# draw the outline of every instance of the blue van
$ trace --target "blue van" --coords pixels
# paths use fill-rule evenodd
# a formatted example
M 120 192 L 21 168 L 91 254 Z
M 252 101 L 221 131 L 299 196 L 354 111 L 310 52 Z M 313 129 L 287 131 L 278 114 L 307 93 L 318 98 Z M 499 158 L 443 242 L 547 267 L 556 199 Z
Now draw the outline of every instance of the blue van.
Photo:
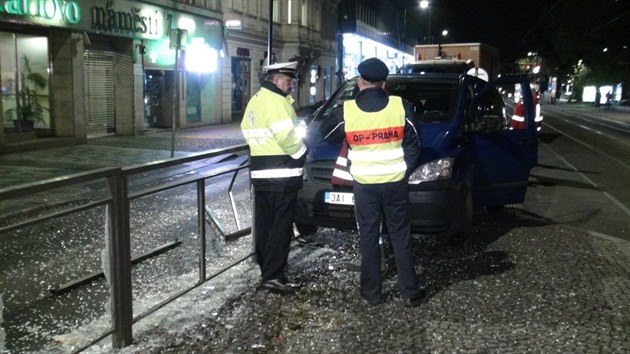
M 402 97 L 413 105 L 416 115 L 414 123 L 420 133 L 422 146 L 420 162 L 409 180 L 411 207 L 412 233 L 436 234 L 447 239 L 454 236 L 465 237 L 470 232 L 474 208 L 493 207 L 523 203 L 530 171 L 537 163 L 538 140 L 534 118 L 534 106 L 530 94 L 524 94 L 526 115 L 524 128 L 510 130 L 510 120 L 514 105 L 510 98 L 517 83 L 528 92 L 530 87 L 527 77 L 508 77 L 490 82 L 466 74 L 400 74 L 390 75 L 387 80 L 388 94 Z M 356 229 L 352 192 L 352 187 L 334 186 L 329 182 L 342 145 L 325 142 L 320 133 L 321 122 L 329 118 L 333 108 L 356 96 L 358 91 L 356 78 L 345 83 L 309 118 L 305 139 L 309 150 L 304 172 L 304 188 L 299 192 L 296 226 L 301 234 L 313 233 L 320 227 Z

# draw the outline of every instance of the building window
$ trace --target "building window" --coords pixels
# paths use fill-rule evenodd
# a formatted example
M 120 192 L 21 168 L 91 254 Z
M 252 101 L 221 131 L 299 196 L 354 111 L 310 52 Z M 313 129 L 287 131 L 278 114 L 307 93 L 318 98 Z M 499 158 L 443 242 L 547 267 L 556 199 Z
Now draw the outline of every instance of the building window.
M 288 11 L 287 18 L 288 16 L 287 23 L 290 24 L 292 23 L 292 12 L 293 14 L 292 7 L 292 0 L 288 0 L 288 7 L 287 13 Z
M 273 1 L 273 21 L 275 22 L 279 22 L 280 14 L 280 8 L 279 1 Z M 270 1 L 272 0 L 268 0 Z
M 301 7 L 301 13 L 300 24 L 303 26 L 307 26 L 309 25 L 308 16 L 308 1 L 306 0 L 302 0 Z
M 48 41 L 46 37 L 23 34 L 0 32 L 0 74 L 0 88 L 2 92 L 2 112 L 3 125 L 5 133 L 19 133 L 50 128 L 49 95 Z

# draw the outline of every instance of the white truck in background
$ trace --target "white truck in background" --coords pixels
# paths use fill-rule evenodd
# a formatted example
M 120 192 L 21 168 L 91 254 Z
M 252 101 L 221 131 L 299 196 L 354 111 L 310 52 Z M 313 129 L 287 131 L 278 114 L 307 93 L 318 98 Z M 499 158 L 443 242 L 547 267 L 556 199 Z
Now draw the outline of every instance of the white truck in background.
M 453 63 L 466 63 L 469 70 L 474 68 L 477 73 L 482 71 L 478 69 L 483 69 L 487 75 L 486 81 L 497 79 L 499 74 L 499 53 L 498 49 L 483 43 L 452 43 L 448 44 L 415 45 L 414 49 L 414 54 L 416 62 L 408 64 L 417 66 L 422 64 L 433 65 L 440 61 L 450 61 Z

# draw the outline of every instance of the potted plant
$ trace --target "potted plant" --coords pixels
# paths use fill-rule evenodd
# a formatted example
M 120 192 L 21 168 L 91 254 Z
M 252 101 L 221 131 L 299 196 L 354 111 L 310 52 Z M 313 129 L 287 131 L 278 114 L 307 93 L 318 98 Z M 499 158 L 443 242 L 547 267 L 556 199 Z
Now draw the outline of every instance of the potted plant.
M 46 88 L 47 84 L 47 78 L 40 73 L 32 71 L 28 57 L 23 56 L 24 70 L 20 74 L 19 84 L 13 80 L 10 85 L 11 91 L 16 92 L 16 107 L 5 110 L 5 119 L 9 121 L 13 121 L 14 127 L 20 131 L 24 131 L 33 130 L 35 122 L 45 123 L 44 116 L 44 111 L 48 109 L 41 104 L 39 100 L 38 90 L 42 90 Z

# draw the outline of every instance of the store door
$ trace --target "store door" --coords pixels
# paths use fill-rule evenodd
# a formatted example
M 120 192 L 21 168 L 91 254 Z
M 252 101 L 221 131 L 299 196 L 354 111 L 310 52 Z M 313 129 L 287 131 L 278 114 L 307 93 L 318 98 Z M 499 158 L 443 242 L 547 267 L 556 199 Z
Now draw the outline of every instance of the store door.
M 112 134 L 116 132 L 115 117 L 116 119 L 115 100 L 114 69 L 113 59 L 114 53 L 106 51 L 92 50 L 86 50 L 84 54 L 85 79 L 86 125 L 87 138 L 101 135 Z
M 164 108 L 163 108 L 165 92 L 164 71 L 156 70 L 146 70 L 145 74 L 146 76 L 145 106 L 146 114 L 146 126 L 150 128 L 159 128 L 168 126 L 170 124 L 170 118 L 165 116 Z M 164 120 L 169 120 L 168 123 Z
M 251 87 L 250 81 L 251 73 L 251 59 L 247 58 L 232 58 L 232 63 L 231 68 L 233 81 L 232 84 L 232 121 L 240 121 L 242 117 L 245 108 L 249 100 Z

